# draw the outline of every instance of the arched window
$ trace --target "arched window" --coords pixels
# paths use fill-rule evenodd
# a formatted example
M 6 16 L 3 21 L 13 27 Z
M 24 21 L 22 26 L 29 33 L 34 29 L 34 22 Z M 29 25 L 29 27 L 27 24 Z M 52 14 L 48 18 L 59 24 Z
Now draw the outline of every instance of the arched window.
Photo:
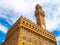
M 26 35 L 24 33 L 22 36 L 23 39 L 26 39 Z

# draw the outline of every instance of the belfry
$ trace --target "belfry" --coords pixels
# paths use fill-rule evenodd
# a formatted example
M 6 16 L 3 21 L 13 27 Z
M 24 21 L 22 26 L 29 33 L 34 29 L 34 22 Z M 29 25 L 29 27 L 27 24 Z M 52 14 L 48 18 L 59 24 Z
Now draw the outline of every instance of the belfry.
M 37 25 L 38 25 L 43 28 L 46 29 L 45 20 L 44 19 L 45 15 L 44 11 L 43 11 L 41 6 L 38 4 L 37 3 L 35 13 Z

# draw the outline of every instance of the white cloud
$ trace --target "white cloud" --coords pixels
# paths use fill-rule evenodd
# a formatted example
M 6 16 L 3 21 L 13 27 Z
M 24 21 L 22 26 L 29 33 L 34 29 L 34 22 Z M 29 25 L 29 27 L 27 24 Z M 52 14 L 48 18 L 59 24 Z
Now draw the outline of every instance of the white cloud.
M 57 28 L 59 27 L 60 23 L 60 12 L 59 14 L 60 10 L 60 6 L 58 5 L 56 6 L 55 4 L 51 6 L 46 6 L 45 13 L 46 11 L 46 24 L 47 28 L 49 31 L 53 31 Z
M 57 44 L 60 44 L 60 36 L 58 36 L 57 38 L 56 36 Z
M 8 28 L 1 24 L 0 25 L 0 31 L 4 33 L 7 33 L 8 29 Z
M 8 7 L 18 12 L 26 13 L 26 11 L 27 13 L 30 9 L 29 10 L 30 6 L 29 4 L 24 1 L 26 0 L 6 0 L 2 1 L 1 5 L 5 4 L 4 8 L 5 6 L 5 8 Z
M 32 16 L 34 12 L 35 8 L 35 5 L 38 3 L 42 6 L 44 11 L 45 11 L 46 15 L 46 26 L 48 30 L 52 32 L 53 31 L 57 28 L 60 29 L 60 0 L 0 0 L 0 7 L 3 7 L 7 9 L 10 9 L 16 12 L 24 14 L 22 15 L 29 19 L 33 21 L 34 23 L 35 21 L 36 20 L 32 18 L 34 17 Z M 9 19 L 8 19 L 6 15 L 0 15 L 0 17 L 3 17 L 7 19 L 8 23 L 10 23 L 11 24 L 9 20 L 12 20 L 13 22 L 14 23 L 20 15 L 9 15 L 13 17 Z M 0 28 L 1 30 L 0 31 L 4 32 L 5 33 L 6 33 L 8 28 L 7 28 L 4 26 L 0 24 Z M 59 38 L 60 40 L 60 37 L 55 38 L 57 39 L 57 41 L 60 41 Z M 31 15 L 30 16 L 30 14 L 31 14 Z
M 33 14 L 35 9 L 35 5 L 38 3 L 41 4 L 41 5 L 43 8 L 46 14 L 46 26 L 49 31 L 54 31 L 57 27 L 58 29 L 58 25 L 60 25 L 60 12 L 59 14 L 60 10 L 60 0 L 48 0 L 50 1 L 46 0 L 2 0 L 0 4 L 0 6 L 5 7 L 3 8 L 8 8 L 15 11 L 19 13 L 21 13 L 25 16 L 25 17 L 29 17 L 29 19 L 35 21 L 35 18 L 34 20 L 32 16 Z M 16 18 L 10 18 L 15 21 L 13 21 L 14 23 L 16 20 Z M 10 15 L 14 17 L 16 15 Z M 28 14 L 32 13 L 31 15 Z M 28 15 L 25 15 L 23 14 L 27 14 Z M 31 18 L 30 19 L 30 17 L 31 17 Z

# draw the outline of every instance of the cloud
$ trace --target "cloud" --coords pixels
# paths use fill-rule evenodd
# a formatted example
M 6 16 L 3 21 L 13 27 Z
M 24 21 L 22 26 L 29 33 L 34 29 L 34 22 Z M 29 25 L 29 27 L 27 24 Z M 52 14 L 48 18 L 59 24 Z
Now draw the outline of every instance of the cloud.
M 0 31 L 4 33 L 7 33 L 8 29 L 8 28 L 1 24 L 0 25 Z
M 59 15 L 60 9 L 59 11 L 60 7 L 59 5 L 60 5 L 59 1 L 60 3 L 60 0 L 48 0 L 50 1 L 46 0 L 40 0 L 42 1 L 38 0 L 2 0 L 0 4 L 0 7 L 4 7 L 5 9 L 9 9 L 22 14 L 26 17 L 32 17 L 29 19 L 35 22 L 36 22 L 35 18 L 34 20 L 32 16 L 33 15 L 35 14 L 33 14 L 35 9 L 35 5 L 38 3 L 42 6 L 44 11 L 45 11 L 46 19 L 46 24 L 47 30 L 51 31 L 51 32 L 55 30 L 57 27 L 58 29 L 58 25 L 60 25 L 60 19 L 59 21 L 60 17 L 60 13 Z M 12 15 L 11 14 L 12 18 L 9 18 L 13 20 L 14 23 L 15 21 L 17 20 L 15 19 L 19 17 L 14 18 L 16 15 Z M 31 15 L 29 15 L 30 13 Z M 5 5 L 4 6 L 4 4 L 5 4 Z M 19 16 L 20 16 L 21 15 L 19 15 Z M 9 22 L 9 21 L 8 20 L 8 22 Z M 17 15 L 17 16 L 18 16 L 18 15 Z
M 31 21 L 36 22 L 36 19 L 34 15 L 35 6 L 38 2 L 40 4 L 45 12 L 45 17 L 46 15 L 45 19 L 47 30 L 51 31 L 52 32 L 56 29 L 58 28 L 60 32 L 60 0 L 48 0 L 50 1 L 46 0 L 0 0 L 1 4 L 0 2 L 0 8 L 3 7 L 3 9 L 6 9 L 4 13 L 2 15 L 0 11 L 0 17 L 2 17 L 6 19 L 9 24 L 12 24 L 22 15 L 29 19 L 29 20 L 33 20 Z M 5 29 L 8 29 L 4 26 L 2 24 L 1 29 L 3 30 L 0 30 L 4 32 L 4 30 L 2 27 L 5 27 Z M 8 11 L 6 11 L 7 9 Z M 8 31 L 5 32 L 6 33 Z M 8 10 L 8 9 L 9 9 L 10 10 Z M 3 11 L 2 10 L 2 12 L 3 12 Z M 13 13 L 12 14 L 12 12 L 13 12 Z M 18 14 L 17 15 L 17 13 L 18 13 Z M 16 14 L 16 15 L 15 16 L 15 14 Z M 0 25 L 1 25 L 1 24 L 0 23 Z
M 60 44 L 60 36 L 58 36 L 57 38 L 56 36 L 57 44 Z
M 59 14 L 60 10 L 59 11 L 60 6 L 59 5 L 51 4 L 50 5 L 46 4 L 49 6 L 44 5 L 47 7 L 45 7 L 46 17 L 46 25 L 48 30 L 52 32 L 53 31 L 57 28 L 59 27 L 60 23 L 60 12 Z
M 2 18 L 5 19 L 5 21 L 6 21 L 11 25 L 19 18 L 20 15 L 19 15 L 19 13 L 16 12 L 14 10 L 11 10 L 11 9 L 7 9 L 3 7 L 0 7 L 0 20 Z M 4 20 L 3 21 L 4 21 Z
M 5 4 L 5 6 L 3 7 L 7 8 L 7 7 L 16 11 L 16 12 L 20 12 L 24 13 L 29 12 L 30 8 L 29 10 L 30 6 L 30 5 L 23 0 L 6 0 L 2 1 L 1 5 Z

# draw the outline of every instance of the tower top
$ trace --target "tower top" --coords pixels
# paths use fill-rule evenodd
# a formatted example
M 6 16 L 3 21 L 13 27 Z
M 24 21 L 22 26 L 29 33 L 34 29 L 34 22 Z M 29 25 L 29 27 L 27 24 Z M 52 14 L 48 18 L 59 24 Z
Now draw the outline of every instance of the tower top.
M 35 16 L 36 16 L 40 15 L 45 16 L 45 13 L 42 8 L 38 3 L 35 7 L 36 8 L 35 12 Z
M 42 8 L 38 3 L 35 8 L 38 9 L 42 9 Z
M 36 8 L 35 13 L 36 20 L 37 24 L 38 25 L 44 29 L 46 29 L 45 20 L 44 21 L 45 14 L 42 8 L 38 3 L 35 8 Z

